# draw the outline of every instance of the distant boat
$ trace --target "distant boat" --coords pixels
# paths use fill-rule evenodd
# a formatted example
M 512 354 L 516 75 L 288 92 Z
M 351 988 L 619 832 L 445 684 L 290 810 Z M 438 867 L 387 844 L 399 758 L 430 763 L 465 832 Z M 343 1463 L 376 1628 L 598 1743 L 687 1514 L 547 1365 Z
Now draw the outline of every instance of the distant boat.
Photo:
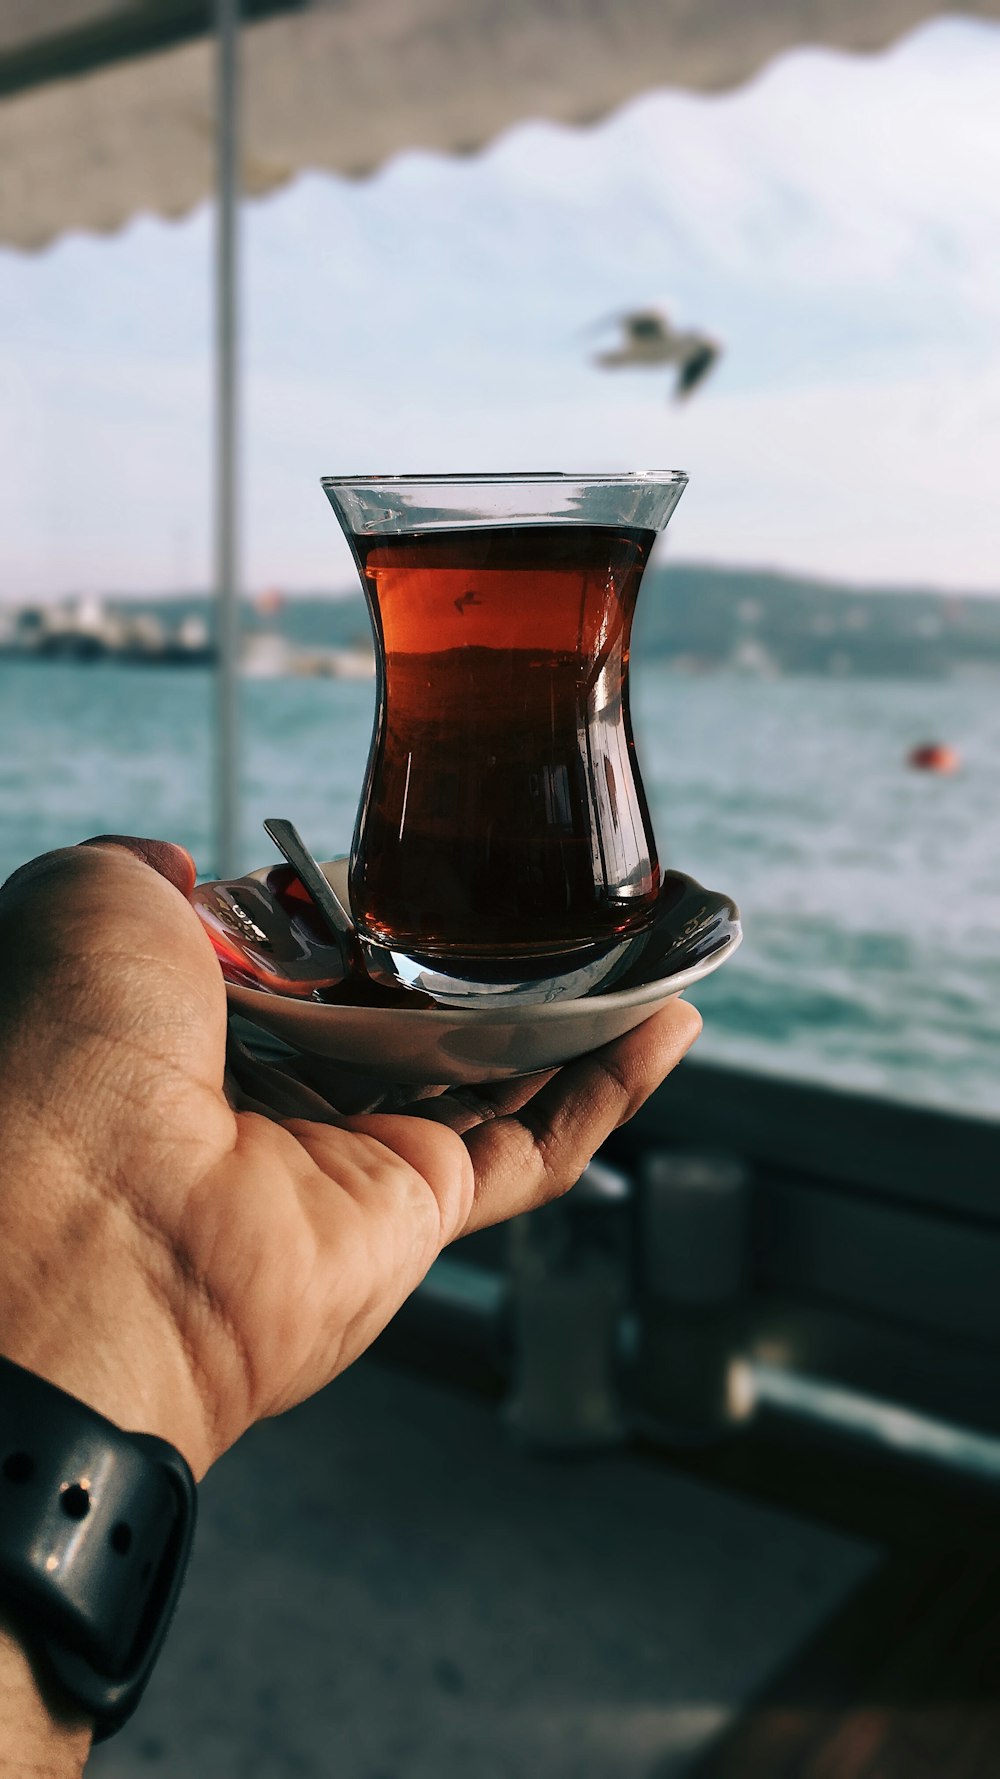
M 243 677 L 255 679 L 274 679 L 292 677 L 309 677 L 360 680 L 374 679 L 375 669 L 374 653 L 369 649 L 351 648 L 296 648 L 279 632 L 265 631 L 249 635 L 244 642 L 241 665 Z
M 907 755 L 907 764 L 913 769 L 941 774 L 953 774 L 958 771 L 961 765 L 961 757 L 958 750 L 948 744 L 939 742 L 927 742 L 914 746 Z
M 84 663 L 109 661 L 134 665 L 200 666 L 213 664 L 216 652 L 203 617 L 187 615 L 178 623 L 169 623 L 154 612 L 123 607 L 109 609 L 97 595 L 86 595 L 51 605 L 25 606 L 0 615 L 0 655 L 20 658 L 55 659 Z

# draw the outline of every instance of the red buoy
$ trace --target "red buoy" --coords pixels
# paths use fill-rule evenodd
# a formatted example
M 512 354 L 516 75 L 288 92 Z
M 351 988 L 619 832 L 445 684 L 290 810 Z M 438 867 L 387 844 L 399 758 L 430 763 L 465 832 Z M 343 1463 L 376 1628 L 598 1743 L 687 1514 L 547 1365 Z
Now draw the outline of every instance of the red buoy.
M 907 764 L 915 769 L 943 774 L 952 774 L 960 769 L 961 759 L 957 749 L 945 743 L 927 742 L 913 747 L 907 757 Z

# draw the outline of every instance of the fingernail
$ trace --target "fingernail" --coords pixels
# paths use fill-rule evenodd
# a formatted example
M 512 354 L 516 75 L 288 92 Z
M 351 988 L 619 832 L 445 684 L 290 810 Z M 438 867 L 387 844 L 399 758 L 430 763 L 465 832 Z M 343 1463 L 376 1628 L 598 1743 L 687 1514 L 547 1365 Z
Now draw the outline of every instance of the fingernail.
M 168 881 L 186 897 L 190 895 L 196 882 L 197 870 L 194 860 L 186 848 L 172 842 L 113 834 L 106 834 L 90 838 L 80 844 L 85 846 L 100 847 L 114 846 L 130 852 Z

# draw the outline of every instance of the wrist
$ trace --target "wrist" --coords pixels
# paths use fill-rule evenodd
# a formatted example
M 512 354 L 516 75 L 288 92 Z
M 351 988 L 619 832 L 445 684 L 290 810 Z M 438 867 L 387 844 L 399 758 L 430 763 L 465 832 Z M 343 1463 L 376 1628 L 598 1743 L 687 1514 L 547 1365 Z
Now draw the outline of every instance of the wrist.
M 58 1688 L 32 1653 L 30 1636 L 23 1636 L 17 1620 L 0 1609 L 0 1779 L 79 1779 L 92 1743 L 92 1723 Z
M 179 1449 L 198 1479 L 218 1454 L 212 1437 L 211 1418 L 199 1389 L 194 1364 L 170 1307 L 170 1295 L 157 1277 L 154 1239 L 135 1230 L 122 1208 L 104 1196 L 53 1178 L 48 1204 L 37 1186 L 42 1170 L 35 1169 L 30 1214 L 23 1193 L 0 1183 L 0 1354 L 79 1399 L 124 1430 L 153 1434 Z
M 170 1350 L 170 1335 L 157 1340 L 142 1319 L 128 1315 L 128 1307 L 104 1315 L 88 1312 L 85 1323 L 69 1316 L 47 1317 L 32 1324 L 0 1322 L 0 1354 L 82 1402 L 126 1432 L 151 1434 L 178 1449 L 199 1481 L 216 1455 L 205 1432 L 205 1420 L 185 1357 Z

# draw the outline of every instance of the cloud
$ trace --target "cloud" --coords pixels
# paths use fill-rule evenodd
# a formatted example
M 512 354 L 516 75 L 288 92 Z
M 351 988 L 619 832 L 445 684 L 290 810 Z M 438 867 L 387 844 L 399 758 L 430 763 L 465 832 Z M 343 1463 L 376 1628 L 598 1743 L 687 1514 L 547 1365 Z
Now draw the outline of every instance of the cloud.
M 674 93 L 648 94 L 593 131 L 526 124 L 471 161 L 406 155 L 362 185 L 310 174 L 245 213 L 245 556 L 250 584 L 343 585 L 353 572 L 316 484 L 320 472 L 364 468 L 674 465 L 693 471 L 675 526 L 675 548 L 718 560 L 767 562 L 861 580 L 918 581 L 997 589 L 995 497 L 988 475 L 1000 417 L 1000 247 L 995 195 L 1000 186 L 1000 28 L 954 21 L 931 25 L 886 56 L 865 60 L 806 50 L 781 59 L 740 93 L 710 98 Z M 150 589 L 205 577 L 208 555 L 211 404 L 210 231 L 205 212 L 179 225 L 143 220 L 112 242 L 71 238 L 34 261 L 4 255 L 0 320 L 0 377 L 7 393 L 0 421 L 0 597 L 87 584 Z M 597 373 L 585 327 L 605 313 L 651 300 L 723 334 L 728 353 L 702 394 L 684 411 L 668 406 L 663 375 Z

